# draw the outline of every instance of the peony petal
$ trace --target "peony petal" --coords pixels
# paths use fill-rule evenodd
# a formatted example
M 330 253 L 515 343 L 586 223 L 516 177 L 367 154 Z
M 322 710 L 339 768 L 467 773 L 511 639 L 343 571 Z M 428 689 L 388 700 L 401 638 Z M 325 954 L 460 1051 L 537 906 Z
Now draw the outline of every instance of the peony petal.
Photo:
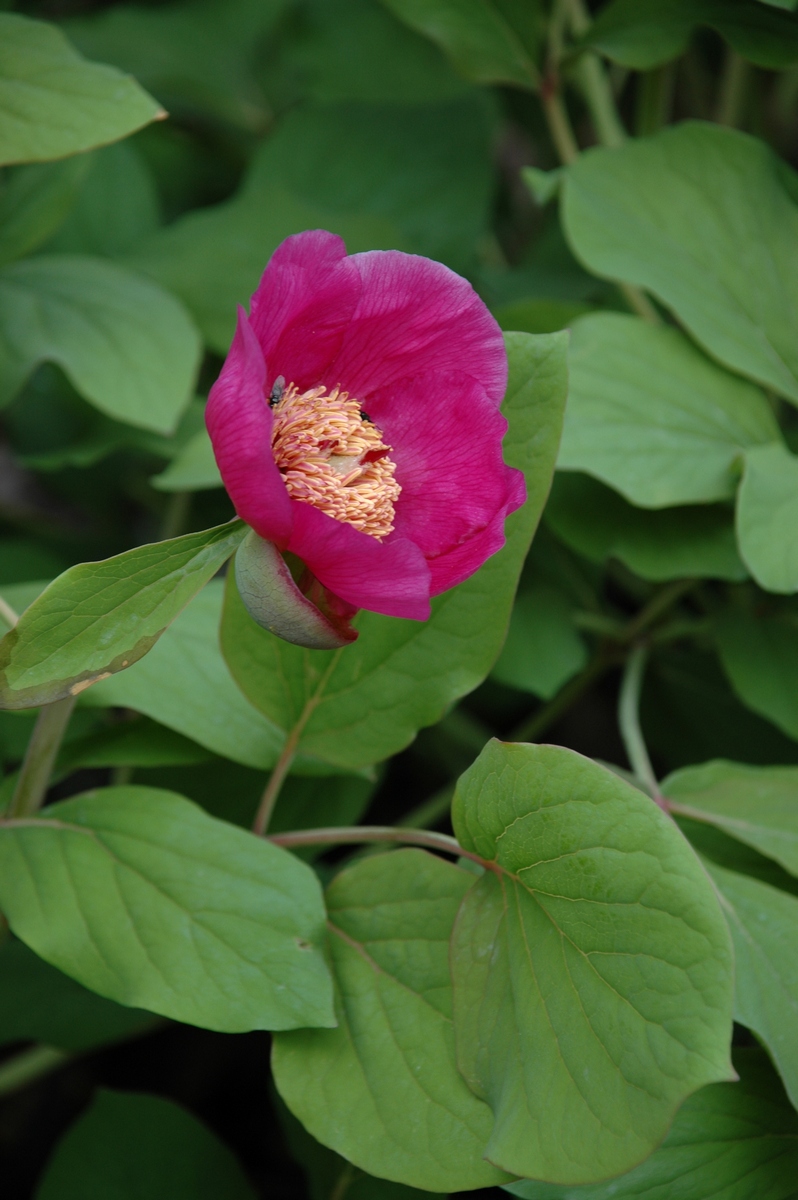
M 502 440 L 508 424 L 479 382 L 458 372 L 429 373 L 382 390 L 368 400 L 369 414 L 382 431 L 397 467 L 396 478 L 403 490 L 396 505 L 396 532 L 419 545 L 428 559 L 437 556 L 457 546 L 490 524 L 497 513 L 506 511 L 508 489 L 516 474 L 502 460 Z
M 261 346 L 267 365 L 268 388 L 280 374 L 302 391 L 318 385 L 338 352 L 362 290 L 360 276 L 351 258 L 347 258 L 345 244 L 339 237 L 321 230 L 292 235 L 279 246 L 268 263 L 251 303 L 251 324 Z
M 507 515 L 521 506 L 526 498 L 526 490 L 522 472 L 509 468 L 514 475 L 505 508 L 496 515 L 489 525 L 472 536 L 469 540 L 438 557 L 428 560 L 431 576 L 431 595 L 435 596 L 456 586 L 471 576 L 490 557 L 505 545 L 504 525 Z
M 290 537 L 292 522 L 292 505 L 282 477 L 274 461 L 271 444 L 273 418 L 264 393 L 266 369 L 261 349 L 243 310 L 239 308 L 237 331 L 221 373 L 210 392 L 204 416 L 222 478 L 238 515 L 262 536 L 284 548 Z
M 496 406 L 503 400 L 507 379 L 507 359 L 500 327 L 468 282 L 440 263 L 395 251 L 372 251 L 349 258 L 362 277 L 362 293 L 338 354 L 323 380 L 330 388 L 339 383 L 351 394 L 366 402 L 375 390 L 430 370 L 441 371 L 456 370 L 478 379 Z
M 308 503 L 293 502 L 293 532 L 288 549 L 302 559 L 321 583 L 338 597 L 357 607 L 391 616 L 425 620 L 429 617 L 429 569 L 421 550 L 407 539 L 392 537 L 383 543 L 343 522 L 336 521 Z

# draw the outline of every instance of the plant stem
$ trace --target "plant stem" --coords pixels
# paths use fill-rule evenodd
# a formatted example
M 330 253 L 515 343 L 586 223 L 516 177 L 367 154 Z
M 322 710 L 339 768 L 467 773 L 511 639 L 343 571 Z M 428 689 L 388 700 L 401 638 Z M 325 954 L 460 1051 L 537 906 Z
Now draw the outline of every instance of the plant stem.
M 635 642 L 639 637 L 654 621 L 687 593 L 696 586 L 697 580 L 688 579 L 675 581 L 665 586 L 655 594 L 626 627 L 622 640 L 627 643 Z
M 64 1064 L 70 1056 L 64 1051 L 46 1045 L 35 1045 L 0 1064 L 0 1097 L 22 1088 Z
M 165 508 L 160 535 L 160 540 L 168 540 L 178 536 L 184 532 L 188 522 L 193 493 L 185 491 L 173 492 Z
M 309 845 L 326 845 L 395 842 L 429 848 L 460 857 L 467 857 L 482 865 L 489 865 L 479 856 L 462 848 L 453 836 L 424 830 L 385 826 L 354 826 L 350 827 L 328 827 L 282 833 L 270 836 L 269 840 L 275 844 L 287 848 Z
M 589 109 L 598 138 L 602 145 L 609 147 L 618 147 L 626 141 L 627 135 L 619 116 L 609 80 L 598 55 L 592 51 L 583 51 L 576 66 L 575 75 Z M 590 28 L 591 18 L 582 0 L 566 0 L 572 32 L 579 38 Z
M 640 644 L 633 648 L 625 666 L 618 707 L 618 722 L 630 765 L 635 775 L 659 806 L 667 811 L 667 803 L 662 796 L 648 753 L 639 722 L 639 708 L 642 683 L 648 652 L 647 646 Z
M 515 727 L 507 737 L 506 741 L 533 741 L 575 704 L 590 687 L 618 660 L 604 646 L 599 649 L 595 656 L 583 671 L 572 679 L 549 701 L 540 709 Z
M 540 97 L 544 113 L 556 151 L 563 165 L 568 165 L 578 158 L 580 151 L 555 77 L 547 77 L 540 88 Z
M 340 1173 L 330 1194 L 329 1200 L 343 1200 L 357 1176 L 358 1172 L 352 1163 L 347 1162 Z
M 19 619 L 18 615 L 12 607 L 0 596 L 0 617 L 10 628 L 14 628 Z
M 632 311 L 650 324 L 661 325 L 662 321 L 658 312 L 643 290 L 636 286 L 625 282 L 618 282 L 617 286 Z
M 13 798 L 7 812 L 9 818 L 29 816 L 36 813 L 42 806 L 50 780 L 55 759 L 76 702 L 76 697 L 68 697 L 41 708 L 28 745 Z
M 744 106 L 746 89 L 751 70 L 750 64 L 730 47 L 728 47 L 725 66 L 721 82 L 717 105 L 716 120 L 718 124 L 728 127 L 735 127 L 739 124 Z
M 638 78 L 636 104 L 636 132 L 638 136 L 650 135 L 660 130 L 667 122 L 671 108 L 675 78 L 672 62 L 643 73 Z

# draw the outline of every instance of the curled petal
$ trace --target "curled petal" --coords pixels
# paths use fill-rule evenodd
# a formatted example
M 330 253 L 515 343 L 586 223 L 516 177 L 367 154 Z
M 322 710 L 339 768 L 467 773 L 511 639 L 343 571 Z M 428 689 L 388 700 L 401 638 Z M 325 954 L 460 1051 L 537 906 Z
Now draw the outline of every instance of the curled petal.
M 374 251 L 353 255 L 349 260 L 356 268 L 362 281 L 362 291 L 336 359 L 332 362 L 324 382 L 333 387 L 339 382 L 351 394 L 366 402 L 375 391 L 400 380 L 432 370 L 440 371 L 455 370 L 478 379 L 495 405 L 501 404 L 506 389 L 507 363 L 501 329 L 468 282 L 440 263 L 395 251 Z
M 293 235 L 285 240 L 274 253 L 252 298 L 250 319 L 268 367 L 268 387 L 280 375 L 303 391 L 318 385 L 339 352 L 344 335 L 360 297 L 362 286 L 359 274 L 341 238 L 325 231 L 317 230 Z
M 292 537 L 288 549 L 302 559 L 316 578 L 331 592 L 353 606 L 391 616 L 425 620 L 429 617 L 430 572 L 423 554 L 413 542 L 395 535 L 382 542 L 330 517 L 307 503 L 294 502 Z
M 398 534 L 414 541 L 428 558 L 441 555 L 489 525 L 498 513 L 508 511 L 508 498 L 521 479 L 520 504 L 525 496 L 522 476 L 503 462 L 502 441 L 508 424 L 478 381 L 459 372 L 429 372 L 380 391 L 369 399 L 369 412 L 389 444 L 402 490 L 395 507 L 395 527 Z
M 260 347 L 243 310 L 239 309 L 237 330 L 220 376 L 210 391 L 205 417 L 216 460 L 227 490 L 239 516 L 261 536 L 285 548 L 290 538 L 292 523 L 292 505 L 282 477 L 274 461 L 271 443 L 273 418 L 265 397 L 266 368 Z

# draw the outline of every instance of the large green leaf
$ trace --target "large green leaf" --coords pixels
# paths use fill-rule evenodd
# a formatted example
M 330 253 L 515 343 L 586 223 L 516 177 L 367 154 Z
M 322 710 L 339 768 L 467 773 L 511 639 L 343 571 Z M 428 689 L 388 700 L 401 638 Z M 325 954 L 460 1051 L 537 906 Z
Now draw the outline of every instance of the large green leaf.
M 615 557 L 641 577 L 655 582 L 692 576 L 737 581 L 746 578 L 746 571 L 737 551 L 732 511 L 729 506 L 707 505 L 650 510 L 633 506 L 614 491 L 586 475 L 560 471 L 555 477 L 543 520 L 570 547 L 597 564 Z
M 79 392 L 104 413 L 130 424 L 163 433 L 172 433 L 192 396 L 201 348 L 197 331 L 181 303 L 152 281 L 109 262 L 76 255 L 37 257 L 8 265 L 0 271 L 0 406 L 11 400 L 34 369 L 45 360 L 60 365 Z
M 493 740 L 457 784 L 452 821 L 461 846 L 486 860 L 489 868 L 464 899 L 454 932 L 452 950 L 458 1063 L 469 1085 L 492 1107 L 496 1122 L 485 1153 L 491 1161 L 516 1174 L 561 1183 L 588 1183 L 630 1169 L 658 1145 L 683 1100 L 702 1085 L 731 1077 L 729 1054 L 733 977 L 730 940 L 715 894 L 694 853 L 673 824 L 643 793 L 597 764 L 561 747 L 502 744 Z
M 519 594 L 514 605 L 506 641 L 492 673 L 498 681 L 532 693 L 544 699 L 550 699 L 563 684 L 585 666 L 587 659 L 587 646 L 571 620 L 572 605 L 562 593 L 544 584 Z
M 675 811 L 712 824 L 782 864 L 789 871 L 798 876 L 798 767 L 775 766 L 757 767 L 720 760 L 685 768 L 669 776 L 662 784 L 663 793 L 675 804 Z
M 25 165 L 14 169 L 0 195 L 0 266 L 28 254 L 49 238 L 62 223 L 76 201 L 91 161 L 89 156 L 81 155 L 53 163 Z
M 71 568 L 52 582 L 24 613 L 17 625 L 0 642 L 0 706 L 6 708 L 28 708 L 78 694 L 95 682 L 127 667 L 146 655 L 170 623 L 232 554 L 248 530 L 238 520 L 210 530 L 136 548 L 98 563 L 85 563 Z
M 307 651 L 276 638 L 255 624 L 246 612 L 230 577 L 221 634 L 222 648 L 233 675 L 249 700 L 282 729 L 300 732 L 298 747 L 328 762 L 350 768 L 377 762 L 407 746 L 421 727 L 435 723 L 456 699 L 472 690 L 485 678 L 502 646 L 518 576 L 548 491 L 558 439 L 566 386 L 565 363 L 566 335 L 509 334 L 510 380 L 503 410 L 511 423 L 505 442 L 505 460 L 526 473 L 528 501 L 506 524 L 507 545 L 466 582 L 433 600 L 432 617 L 424 623 L 363 613 L 355 620 L 361 637 L 342 651 Z
M 68 1051 L 78 1051 L 147 1031 L 154 1023 L 153 1015 L 99 997 L 39 958 L 21 942 L 10 938 L 0 949 L 0 1043 L 31 1040 Z
M 204 490 L 224 486 L 222 481 L 208 433 L 204 428 L 194 435 L 188 443 L 163 472 L 151 479 L 152 485 L 161 491 L 191 491 Z
M 122 4 L 67 21 L 66 31 L 84 53 L 106 60 L 138 77 L 169 110 L 196 119 L 197 112 L 223 120 L 251 132 L 261 133 L 266 130 L 271 115 L 266 97 L 258 81 L 259 51 L 289 4 L 285 0 L 189 0 L 153 6 Z
M 755 447 L 746 453 L 743 479 L 738 495 L 736 524 L 741 555 L 754 578 L 764 589 L 780 593 L 798 592 L 798 459 L 779 442 L 770 446 Z
M 130 708 L 146 715 L 220 755 L 251 767 L 266 769 L 274 765 L 284 741 L 282 730 L 249 703 L 234 682 L 219 649 L 218 632 L 222 608 L 223 580 L 212 580 L 190 603 L 146 657 L 125 671 L 95 685 L 81 699 L 87 705 Z
M 288 852 L 207 814 L 183 797 L 158 789 L 130 786 L 97 791 L 48 807 L 42 816 L 0 824 L 0 906 L 15 934 L 40 956 L 100 995 L 192 1024 L 227 1032 L 333 1024 L 332 989 L 323 954 L 324 909 L 319 885 L 311 869 Z
M 490 1109 L 474 1096 L 458 1073 L 455 1058 L 448 943 L 458 907 L 475 876 L 421 851 L 406 850 L 367 859 L 337 877 L 327 892 L 331 952 L 336 982 L 338 1029 L 298 1031 L 275 1038 L 272 1063 L 276 1084 L 284 1100 L 313 1136 L 365 1170 L 419 1188 L 460 1191 L 506 1181 L 507 1177 L 482 1159 L 492 1124 Z
M 558 463 L 559 469 L 584 471 L 604 481 L 636 505 L 651 508 L 709 502 L 733 496 L 739 476 L 741 451 L 749 446 L 772 442 L 779 437 L 778 426 L 764 394 L 751 384 L 731 376 L 706 358 L 678 330 L 654 327 L 637 317 L 601 312 L 583 317 L 574 322 L 569 360 L 570 390 Z
M 798 210 L 784 187 L 779 162 L 765 143 L 731 129 L 690 121 L 615 149 L 594 149 L 581 156 L 565 175 L 563 216 L 567 235 L 578 258 L 595 273 L 647 288 L 667 306 L 715 359 L 798 403 L 798 344 L 793 333 L 798 322 Z
M 122 254 L 155 230 L 159 223 L 159 202 L 154 180 L 141 156 L 130 142 L 123 142 L 93 152 L 87 165 L 89 169 L 74 206 L 48 246 L 48 250 L 113 257 Z
M 789 615 L 759 618 L 747 612 L 727 611 L 718 618 L 715 629 L 718 648 L 723 666 L 737 695 L 750 709 L 771 721 L 790 737 L 798 739 L 798 690 L 795 685 L 798 674 L 798 623 Z
M 594 1186 L 567 1188 L 527 1181 L 507 1185 L 506 1191 L 525 1200 L 678 1200 L 769 1200 L 795 1200 L 798 1171 L 798 1118 L 784 1095 L 777 1076 L 762 1052 L 753 1048 L 735 1050 L 734 1063 L 740 1075 L 740 1082 L 713 1084 L 686 1100 L 664 1142 L 643 1164 L 625 1176 Z
M 735 959 L 735 1019 L 753 1030 L 768 1049 L 779 1071 L 793 1105 L 798 1104 L 798 898 L 759 881 L 707 862 L 706 866 L 719 891 L 723 908 L 733 938 Z
M 59 30 L 48 24 L 10 13 L 0 13 L 0 164 L 55 159 L 118 140 L 155 119 L 166 115 L 154 100 L 135 81 L 112 68 L 83 60 Z
M 426 35 L 444 49 L 463 76 L 477 83 L 507 83 L 530 89 L 535 86 L 537 75 L 535 61 L 546 25 L 537 0 L 382 0 L 386 7 L 415 30 Z
M 472 263 L 477 241 L 486 231 L 492 185 L 490 154 L 491 115 L 481 96 L 433 106 L 347 104 L 300 106 L 286 115 L 257 154 L 239 193 L 223 204 L 185 216 L 137 248 L 130 261 L 177 294 L 193 314 L 209 344 L 224 354 L 234 332 L 236 305 L 247 303 L 273 250 L 287 236 L 305 229 L 325 228 L 344 237 L 350 253 L 379 248 L 396 248 L 440 259 L 463 271 Z
M 648 70 L 677 58 L 685 51 L 696 26 L 706 26 L 719 32 L 739 55 L 760 66 L 774 68 L 787 66 L 798 60 L 798 21 L 782 13 L 764 11 L 756 0 L 615 0 L 602 10 L 583 40 L 614 61 L 637 70 Z M 783 3 L 778 7 L 791 7 Z
M 232 1153 L 199 1120 L 169 1099 L 137 1093 L 129 1094 L 99 1090 L 88 1108 L 57 1145 L 36 1193 L 36 1200 L 243 1200 L 255 1200 L 255 1194 Z

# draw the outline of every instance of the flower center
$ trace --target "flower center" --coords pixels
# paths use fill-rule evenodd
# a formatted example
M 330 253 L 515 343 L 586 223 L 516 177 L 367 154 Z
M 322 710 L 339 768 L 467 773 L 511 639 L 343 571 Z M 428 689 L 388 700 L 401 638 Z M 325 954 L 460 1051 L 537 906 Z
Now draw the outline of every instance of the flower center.
M 275 460 L 292 498 L 313 505 L 334 519 L 348 523 L 360 531 L 381 540 L 393 531 L 394 505 L 402 489 L 394 479 L 395 463 L 388 457 L 391 447 L 384 443 L 381 432 L 361 410 L 359 402 L 337 387 L 328 396 L 323 385 L 302 393 L 292 384 L 283 390 L 275 384 L 271 401 L 274 417 L 272 444 Z

